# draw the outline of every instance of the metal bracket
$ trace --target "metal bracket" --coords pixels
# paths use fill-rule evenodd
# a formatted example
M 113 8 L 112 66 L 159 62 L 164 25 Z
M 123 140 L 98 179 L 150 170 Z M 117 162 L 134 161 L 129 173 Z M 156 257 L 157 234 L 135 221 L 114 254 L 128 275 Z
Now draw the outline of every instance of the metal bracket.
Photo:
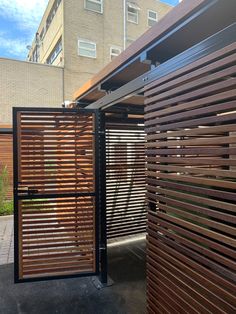
M 112 286 L 114 283 L 114 282 L 108 275 L 107 281 L 106 283 L 102 283 L 99 279 L 99 277 L 92 277 L 92 282 L 96 289 L 99 290 Z

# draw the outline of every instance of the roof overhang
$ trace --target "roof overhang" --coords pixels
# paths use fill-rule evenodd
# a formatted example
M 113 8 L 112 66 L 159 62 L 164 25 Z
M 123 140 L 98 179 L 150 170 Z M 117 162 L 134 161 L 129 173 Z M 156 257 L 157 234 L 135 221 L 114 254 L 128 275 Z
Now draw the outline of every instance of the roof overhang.
M 87 106 L 92 107 L 91 104 L 110 94 L 143 75 L 145 79 L 145 74 L 172 59 L 193 46 L 230 25 L 236 21 L 236 0 L 185 0 L 176 7 L 161 20 L 131 45 L 120 55 L 110 63 L 76 92 L 74 96 L 75 100 L 82 106 Z M 122 104 L 127 106 L 136 105 L 143 105 L 143 92 L 141 88 L 136 93 L 132 93 L 122 100 Z

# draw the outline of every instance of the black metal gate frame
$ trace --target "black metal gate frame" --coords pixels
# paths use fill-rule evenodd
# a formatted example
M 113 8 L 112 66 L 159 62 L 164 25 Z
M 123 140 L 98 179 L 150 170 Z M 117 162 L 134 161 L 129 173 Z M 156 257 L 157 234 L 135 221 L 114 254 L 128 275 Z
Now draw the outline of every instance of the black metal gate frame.
M 102 284 L 107 284 L 107 251 L 106 228 L 106 171 L 105 144 L 105 114 L 99 110 L 87 109 L 52 108 L 35 108 L 13 107 L 13 177 L 14 207 L 14 275 L 15 283 L 30 282 L 52 280 L 69 278 L 93 276 L 98 276 Z M 52 194 L 42 195 L 18 195 L 18 156 L 18 134 L 17 136 L 18 123 L 17 112 L 35 112 L 40 111 L 49 112 L 72 113 L 93 113 L 95 117 L 95 128 L 94 132 L 95 140 L 95 193 L 89 193 Z M 95 243 L 96 257 L 96 273 L 90 273 L 77 274 L 70 275 L 48 276 L 37 278 L 19 279 L 19 230 L 18 222 L 19 218 L 18 207 L 18 201 L 22 199 L 37 199 L 58 197 L 95 196 L 95 213 L 96 239 Z

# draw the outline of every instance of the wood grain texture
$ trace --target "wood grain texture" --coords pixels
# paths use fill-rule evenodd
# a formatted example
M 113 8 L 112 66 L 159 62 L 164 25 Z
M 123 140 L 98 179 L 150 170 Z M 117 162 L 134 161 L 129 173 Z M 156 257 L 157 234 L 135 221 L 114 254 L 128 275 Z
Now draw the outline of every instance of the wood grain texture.
M 235 252 L 236 244 L 235 237 L 236 209 L 235 205 L 236 179 L 236 139 L 235 135 L 236 111 L 235 75 L 236 45 L 232 44 L 181 69 L 157 80 L 146 87 L 145 127 L 147 132 L 146 143 L 147 178 L 148 226 L 148 247 L 147 280 L 148 312 L 154 313 L 236 313 L 236 281 Z
M 13 147 L 12 149 L 13 144 L 12 135 L 2 134 L 0 134 L 0 171 L 2 171 L 2 169 L 6 167 L 7 168 L 9 183 L 9 187 L 8 191 L 7 196 L 8 199 L 12 199 L 13 195 Z M 3 127 L 2 124 L 1 127 Z
M 94 154 L 94 119 L 91 113 L 80 114 L 72 112 L 47 112 L 41 111 L 28 111 L 18 112 L 18 172 L 19 178 L 18 187 L 21 198 L 18 202 L 18 211 L 19 267 L 20 279 L 25 279 L 89 273 L 94 273 L 96 263 L 95 252 L 95 204 L 94 171 L 95 167 L 93 158 Z M 91 196 L 76 196 L 77 193 L 91 193 Z M 31 194 L 35 196 L 30 199 L 23 197 Z M 67 194 L 73 192 L 73 197 Z

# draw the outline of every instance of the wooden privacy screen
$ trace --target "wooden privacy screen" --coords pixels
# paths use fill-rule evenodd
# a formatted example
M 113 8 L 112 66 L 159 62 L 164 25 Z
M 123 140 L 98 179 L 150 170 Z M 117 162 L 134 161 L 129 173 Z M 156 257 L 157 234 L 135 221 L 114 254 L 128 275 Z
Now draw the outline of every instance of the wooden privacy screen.
M 9 189 L 7 194 L 7 198 L 10 199 L 12 198 L 13 182 L 13 165 L 12 146 L 12 135 L 8 134 L 0 134 L 0 172 L 1 172 L 3 168 L 7 167 L 8 176 L 9 184 Z
M 18 227 L 17 234 L 18 252 L 18 276 L 19 280 L 32 278 L 68 275 L 88 273 L 94 273 L 96 269 L 95 248 L 95 206 L 94 201 L 95 197 L 94 176 L 94 137 L 93 133 L 94 123 L 93 114 L 89 113 L 85 114 L 71 111 L 42 111 L 17 111 L 17 142 L 18 156 L 17 160 L 18 168 L 17 195 L 16 193 Z
M 148 240 L 147 289 L 149 313 L 236 313 L 236 308 L 235 241 L 236 178 L 236 43 L 197 61 L 151 83 L 145 89 L 146 102 L 145 125 L 147 136 L 147 199 L 149 203 L 148 220 Z
M 93 167 L 93 115 L 89 114 L 63 113 L 52 113 L 36 111 L 37 112 L 25 112 L 19 113 L 19 119 L 20 121 L 18 138 L 19 144 L 18 148 L 19 162 L 19 170 L 18 175 L 19 189 L 23 189 L 28 188 L 35 191 L 37 194 L 41 194 L 86 192 L 90 193 L 94 192 Z
M 121 122 L 120 124 L 111 124 L 107 123 L 106 128 L 106 160 L 107 164 L 106 183 L 107 225 L 107 237 L 110 238 L 143 232 L 146 230 L 146 218 L 145 195 L 145 157 L 144 134 L 143 126 L 139 126 L 134 123 L 126 124 Z

